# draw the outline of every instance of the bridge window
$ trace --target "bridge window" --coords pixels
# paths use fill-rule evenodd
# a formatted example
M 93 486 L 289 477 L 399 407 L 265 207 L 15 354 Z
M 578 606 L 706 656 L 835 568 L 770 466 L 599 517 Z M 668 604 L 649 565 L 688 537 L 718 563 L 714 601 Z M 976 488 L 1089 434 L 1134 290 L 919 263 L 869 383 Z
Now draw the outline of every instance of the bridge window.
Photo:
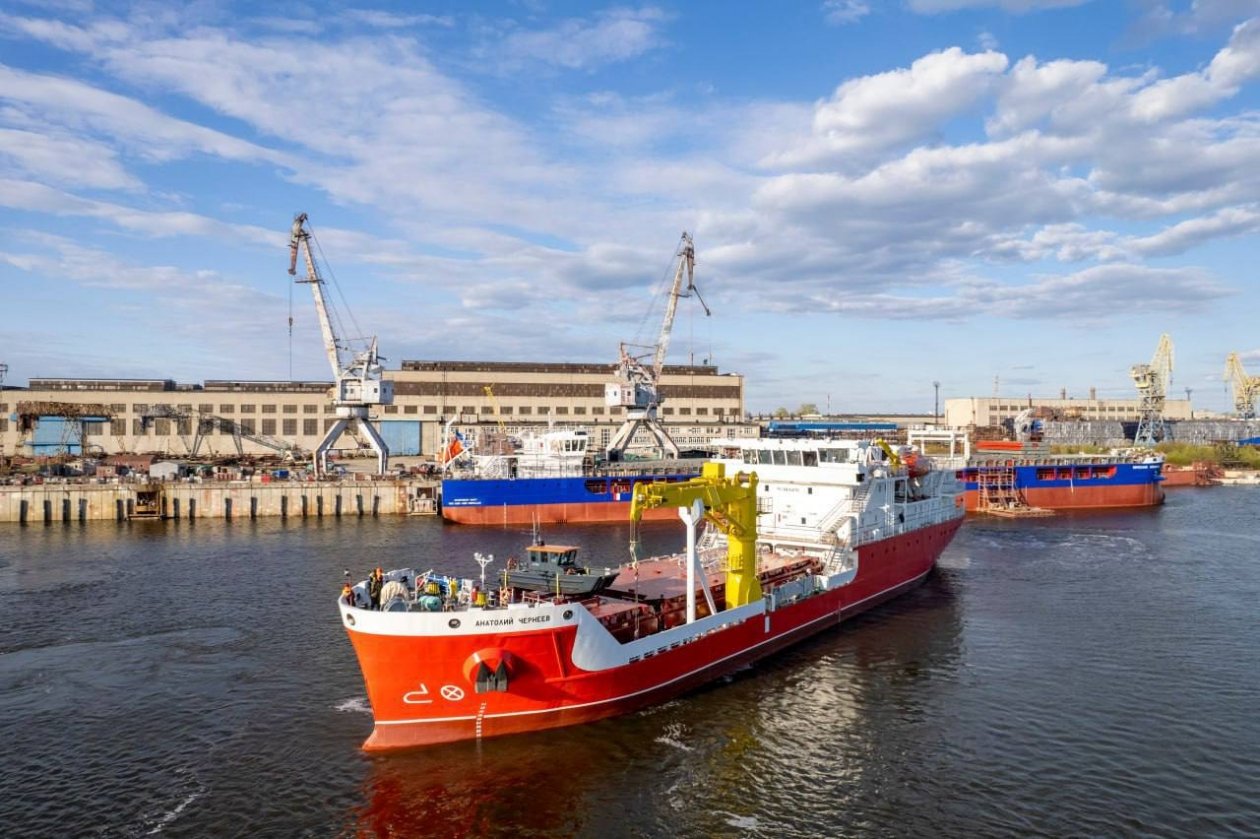
M 847 449 L 840 448 L 821 449 L 818 454 L 823 463 L 841 463 L 848 462 L 849 458 L 849 453 Z
M 812 450 L 808 450 L 803 452 L 802 451 L 803 465 L 808 466 L 818 466 L 818 453 Z
M 787 461 L 787 465 L 791 465 L 798 466 L 802 465 L 802 453 L 797 450 L 792 450 L 787 452 L 786 451 Z

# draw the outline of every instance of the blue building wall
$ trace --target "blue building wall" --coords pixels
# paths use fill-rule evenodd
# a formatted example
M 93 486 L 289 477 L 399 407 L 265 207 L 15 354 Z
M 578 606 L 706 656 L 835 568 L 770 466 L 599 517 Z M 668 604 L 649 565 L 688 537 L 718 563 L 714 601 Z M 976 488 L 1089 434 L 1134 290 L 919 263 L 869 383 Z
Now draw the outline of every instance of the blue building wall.
M 81 454 L 81 424 L 77 421 L 72 421 L 59 417 L 40 417 L 36 423 L 30 446 L 31 455 Z
M 421 454 L 421 423 L 417 420 L 384 420 L 379 422 L 379 428 L 381 435 L 387 446 L 391 456 L 417 455 Z

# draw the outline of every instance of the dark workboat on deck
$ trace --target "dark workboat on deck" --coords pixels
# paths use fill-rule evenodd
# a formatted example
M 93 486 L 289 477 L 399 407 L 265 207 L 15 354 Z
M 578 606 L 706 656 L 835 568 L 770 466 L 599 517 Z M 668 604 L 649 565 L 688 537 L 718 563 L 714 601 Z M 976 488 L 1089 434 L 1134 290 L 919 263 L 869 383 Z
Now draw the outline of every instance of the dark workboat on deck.
M 577 562 L 578 547 L 536 543 L 528 547 L 525 560 L 510 559 L 505 574 L 508 586 L 521 590 L 545 592 L 569 596 L 595 594 L 605 588 L 617 578 L 617 571 L 594 572 Z

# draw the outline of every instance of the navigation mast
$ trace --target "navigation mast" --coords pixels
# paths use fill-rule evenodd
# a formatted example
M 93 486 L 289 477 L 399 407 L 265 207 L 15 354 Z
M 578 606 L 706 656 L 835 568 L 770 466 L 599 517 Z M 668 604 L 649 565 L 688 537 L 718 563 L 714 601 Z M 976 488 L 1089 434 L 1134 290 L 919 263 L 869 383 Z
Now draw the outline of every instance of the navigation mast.
M 335 332 L 323 292 L 325 283 L 318 271 L 310 244 L 311 235 L 304 225 L 308 217 L 304 212 L 295 216 L 291 233 L 289 274 L 295 276 L 299 249 L 305 253 L 306 276 L 295 281 L 300 284 L 309 284 L 312 290 L 326 353 L 335 379 L 333 402 L 337 419 L 314 452 L 313 466 L 316 476 L 327 475 L 327 452 L 352 423 L 363 435 L 377 454 L 379 474 L 385 475 L 388 465 L 388 447 L 370 420 L 372 406 L 393 404 L 393 383 L 383 379 L 376 336 L 369 338 L 365 349 L 356 351 Z
M 628 417 L 611 439 L 605 453 L 609 461 L 620 461 L 640 425 L 647 429 L 660 447 L 662 456 L 677 457 L 680 450 L 657 418 L 658 409 L 664 400 L 660 393 L 659 385 L 668 349 L 679 298 L 695 296 L 708 317 L 711 313 L 694 284 L 694 246 L 690 234 L 683 232 L 677 252 L 677 265 L 666 303 L 666 310 L 657 341 L 649 353 L 636 357 L 628 351 L 629 344 L 622 342 L 616 381 L 605 386 L 605 401 L 608 406 L 624 408 Z M 650 367 L 644 362 L 651 355 Z M 686 288 L 681 284 L 686 273 Z

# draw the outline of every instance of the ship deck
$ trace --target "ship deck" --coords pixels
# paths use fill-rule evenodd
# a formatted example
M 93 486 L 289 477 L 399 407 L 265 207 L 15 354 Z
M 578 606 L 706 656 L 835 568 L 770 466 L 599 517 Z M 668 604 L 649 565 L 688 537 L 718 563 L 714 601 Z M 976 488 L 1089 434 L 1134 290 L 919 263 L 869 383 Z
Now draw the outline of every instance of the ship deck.
M 622 567 L 616 579 L 602 593 L 617 598 L 650 602 L 669 601 L 686 595 L 686 567 L 680 557 L 653 559 Z M 763 587 L 816 569 L 818 560 L 805 555 L 789 555 L 770 552 L 758 556 L 758 578 Z M 709 588 L 716 599 L 723 592 L 726 580 L 725 570 L 720 569 L 706 569 L 705 576 Z M 697 578 L 697 591 L 702 590 L 701 581 Z

